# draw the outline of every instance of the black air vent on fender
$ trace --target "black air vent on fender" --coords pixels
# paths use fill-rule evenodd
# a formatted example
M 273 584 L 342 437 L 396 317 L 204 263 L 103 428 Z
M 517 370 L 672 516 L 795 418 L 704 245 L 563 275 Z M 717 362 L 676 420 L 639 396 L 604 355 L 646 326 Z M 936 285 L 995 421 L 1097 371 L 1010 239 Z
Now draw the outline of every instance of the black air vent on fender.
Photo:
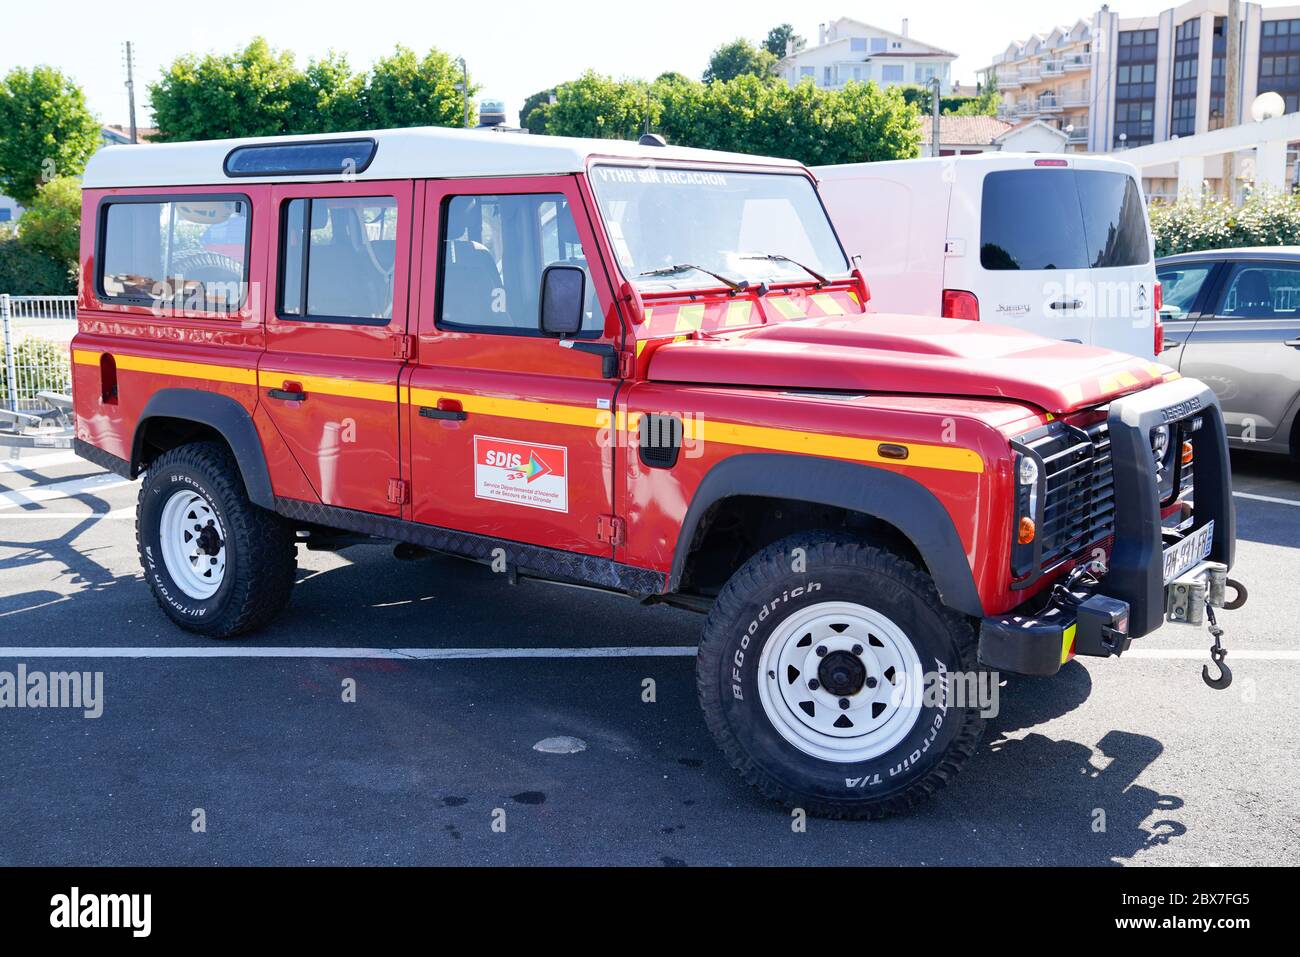
M 683 441 L 683 424 L 679 418 L 657 414 L 643 414 L 640 419 L 639 432 L 640 459 L 645 466 L 655 468 L 671 468 L 676 464 Z

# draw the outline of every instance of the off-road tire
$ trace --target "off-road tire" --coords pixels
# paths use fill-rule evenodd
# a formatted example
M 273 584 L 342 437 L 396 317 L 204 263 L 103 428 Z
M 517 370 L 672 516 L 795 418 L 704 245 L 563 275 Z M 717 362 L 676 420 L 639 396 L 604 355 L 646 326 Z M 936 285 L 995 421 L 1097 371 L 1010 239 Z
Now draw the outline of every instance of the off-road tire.
M 937 660 L 949 672 L 977 672 L 977 637 L 970 619 L 944 606 L 931 579 L 914 565 L 892 553 L 835 532 L 802 533 L 770 545 L 745 563 L 722 589 L 708 617 L 697 659 L 697 686 L 707 725 L 726 757 L 744 779 L 765 796 L 814 816 L 836 818 L 879 818 L 906 811 L 949 783 L 976 749 L 984 724 L 978 708 L 956 708 L 946 696 L 923 708 L 910 731 L 893 748 L 870 760 L 850 764 L 816 757 L 794 746 L 777 730 L 760 700 L 758 667 L 764 646 L 790 617 L 820 602 L 854 602 L 888 616 L 907 636 L 927 672 L 938 672 Z M 803 549 L 804 571 L 792 572 L 794 549 Z
M 289 598 L 296 572 L 296 547 L 293 529 L 276 514 L 250 503 L 237 463 L 229 449 L 220 443 L 204 442 L 180 446 L 161 455 L 150 464 L 141 484 L 136 512 L 136 541 L 144 574 L 161 609 L 181 628 L 213 638 L 233 638 L 264 626 L 282 610 Z M 185 593 L 175 582 L 164 561 L 160 537 L 160 522 L 167 499 L 183 491 L 198 493 L 212 507 L 225 531 L 225 572 L 220 586 L 211 597 L 199 600 Z

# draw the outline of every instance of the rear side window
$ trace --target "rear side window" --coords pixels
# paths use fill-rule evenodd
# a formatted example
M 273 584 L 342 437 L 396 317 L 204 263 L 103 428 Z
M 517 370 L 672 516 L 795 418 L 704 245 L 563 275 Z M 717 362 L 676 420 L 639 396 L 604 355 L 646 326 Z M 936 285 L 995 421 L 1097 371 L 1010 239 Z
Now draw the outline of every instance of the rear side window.
M 1084 269 L 1143 265 L 1151 261 L 1143 199 L 1131 176 L 1119 172 L 1067 169 L 1026 169 L 994 172 L 985 176 L 982 195 L 980 254 L 982 267 L 991 270 Z
M 178 199 L 120 200 L 103 204 L 100 215 L 98 294 L 105 301 L 171 306 L 189 312 L 228 312 L 239 308 L 246 299 L 250 206 L 246 197 Z
M 281 229 L 281 267 L 278 297 L 278 313 L 282 318 L 384 325 L 392 318 L 397 227 L 397 203 L 393 197 L 371 197 L 302 198 L 289 200 L 282 208 Z
M 587 333 L 600 332 L 603 321 L 585 253 L 566 196 L 554 194 L 451 196 L 443 206 L 444 235 L 441 262 L 441 290 L 440 325 L 489 332 L 539 335 L 539 299 L 542 274 L 547 266 L 558 264 L 578 266 L 587 272 L 586 299 L 582 329 Z
M 1217 315 L 1230 318 L 1294 319 L 1300 310 L 1300 269 L 1284 265 L 1240 263 L 1236 265 L 1229 281 L 1223 304 Z

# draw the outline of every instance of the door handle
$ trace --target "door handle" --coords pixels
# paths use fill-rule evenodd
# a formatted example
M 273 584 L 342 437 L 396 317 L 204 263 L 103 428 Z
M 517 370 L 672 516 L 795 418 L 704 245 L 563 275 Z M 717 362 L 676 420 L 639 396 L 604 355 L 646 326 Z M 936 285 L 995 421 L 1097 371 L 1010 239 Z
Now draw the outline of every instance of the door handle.
M 1183 345 L 1183 340 L 1172 340 L 1167 338 L 1163 340 L 1163 346 L 1165 350 Z
M 1052 309 L 1058 310 L 1077 309 L 1082 308 L 1083 304 L 1081 300 L 1076 299 L 1072 300 L 1063 300 L 1055 301 L 1049 304 Z
M 463 409 L 462 403 L 458 400 L 446 398 L 439 398 L 436 407 L 430 407 L 422 406 L 418 412 L 421 417 L 433 419 L 461 421 L 467 419 L 467 414 Z
M 1299 337 L 1284 341 L 1285 345 L 1295 348 L 1300 348 L 1300 337 Z
M 304 391 L 299 383 L 285 380 L 282 388 L 273 388 L 268 390 L 268 396 L 275 399 L 296 402 L 303 402 L 307 397 L 307 393 Z

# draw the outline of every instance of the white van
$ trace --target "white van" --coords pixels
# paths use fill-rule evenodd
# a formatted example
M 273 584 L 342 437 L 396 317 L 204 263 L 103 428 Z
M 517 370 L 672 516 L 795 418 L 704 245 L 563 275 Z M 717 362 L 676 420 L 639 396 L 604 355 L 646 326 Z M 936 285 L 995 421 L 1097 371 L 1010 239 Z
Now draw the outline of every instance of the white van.
M 870 286 L 872 307 L 880 312 L 937 315 L 999 323 L 1066 340 L 1092 344 L 1144 356 L 1158 355 L 1161 343 L 1153 246 L 1138 174 L 1133 165 L 1100 156 L 992 153 L 814 168 L 823 197 L 847 253 L 855 257 Z

